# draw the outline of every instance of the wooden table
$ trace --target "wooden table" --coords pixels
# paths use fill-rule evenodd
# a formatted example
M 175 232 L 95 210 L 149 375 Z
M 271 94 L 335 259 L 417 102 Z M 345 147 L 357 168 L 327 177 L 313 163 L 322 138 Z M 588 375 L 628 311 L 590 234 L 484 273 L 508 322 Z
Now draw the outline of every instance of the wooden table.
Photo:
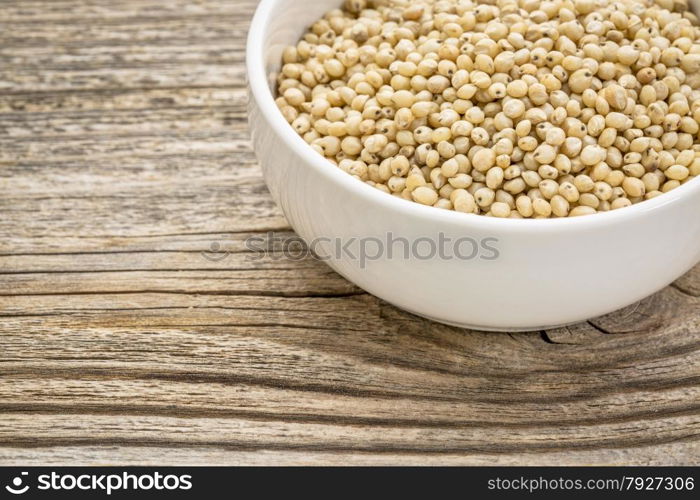
M 244 59 L 245 34 L 256 0 L 3 0 L 0 13 L 0 464 L 697 464 L 700 453 L 700 268 L 654 296 L 615 314 L 572 327 L 532 333 L 496 334 L 445 327 L 400 311 L 359 290 L 318 261 L 286 259 L 277 252 L 255 260 L 243 244 L 250 236 L 291 235 L 286 221 L 270 199 L 248 141 Z

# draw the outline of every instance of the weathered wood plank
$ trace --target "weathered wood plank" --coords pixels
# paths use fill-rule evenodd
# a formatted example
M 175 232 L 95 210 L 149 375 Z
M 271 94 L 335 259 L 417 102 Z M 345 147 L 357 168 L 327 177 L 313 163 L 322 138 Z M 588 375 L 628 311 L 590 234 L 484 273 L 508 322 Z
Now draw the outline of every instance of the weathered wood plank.
M 310 465 L 325 466 L 329 464 L 362 465 L 517 465 L 538 463 L 551 466 L 566 464 L 587 466 L 591 464 L 624 465 L 635 463 L 642 465 L 686 465 L 691 463 L 687 457 L 697 456 L 700 451 L 698 441 L 619 449 L 577 450 L 558 452 L 520 453 L 506 454 L 468 453 L 431 455 L 411 453 L 396 454 L 388 453 L 382 454 L 287 450 L 283 451 L 268 450 L 246 451 L 220 447 L 209 447 L 205 448 L 187 447 L 174 448 L 126 446 L 57 446 L 41 448 L 14 448 L 0 447 L 0 464 L 35 463 L 50 465 L 64 465 L 69 462 L 78 465 L 121 465 L 125 463 L 158 466 L 167 463 L 178 465 L 265 465 L 271 464 L 290 465 Z
M 246 247 L 248 237 L 293 236 L 285 220 L 268 195 L 248 141 L 244 57 L 245 35 L 256 0 L 122 0 L 5 0 L 0 7 L 0 380 L 0 464 L 521 464 L 698 464 L 700 445 L 700 266 L 658 294 L 616 313 L 566 328 L 519 334 L 493 334 L 439 325 L 400 311 L 359 290 L 316 260 L 286 258 L 278 243 L 265 256 Z
M 589 418 L 590 411 L 604 407 L 609 413 L 608 423 L 653 420 L 663 417 L 690 413 L 688 396 L 697 396 L 697 389 L 682 387 L 665 391 L 631 390 L 640 401 L 640 406 L 631 412 L 620 404 L 624 394 L 591 394 L 587 397 L 573 399 L 565 406 L 559 401 L 522 401 L 518 406 L 507 400 L 476 398 L 472 400 L 428 398 L 412 400 L 377 391 L 374 396 L 327 391 L 293 391 L 270 384 L 255 383 L 252 379 L 246 383 L 235 384 L 224 381 L 203 383 L 192 378 L 173 376 L 169 384 L 154 384 L 154 378 L 129 376 L 118 370 L 120 376 L 112 379 L 95 369 L 77 378 L 58 369 L 37 375 L 19 370 L 14 385 L 0 389 L 3 398 L 2 409 L 20 412 L 88 414 L 110 414 L 173 415 L 202 418 L 235 416 L 255 420 L 280 420 L 331 423 L 335 425 L 351 425 L 408 426 L 432 428 L 506 427 L 535 429 L 542 426 L 578 425 L 587 427 L 592 434 L 600 422 Z M 140 400 L 137 405 L 132 398 L 139 393 Z M 185 401 L 181 394 L 189 394 Z
M 118 4 L 111 0 L 3 0 L 3 15 L 2 22 L 13 23 L 25 22 L 34 24 L 49 23 L 53 25 L 63 22 L 83 25 L 97 23 L 112 23 L 131 18 L 131 23 L 136 24 L 143 19 L 155 20 L 174 17 L 187 18 L 199 15 L 234 15 L 240 22 L 246 22 L 257 4 L 257 0 L 199 0 L 195 2 L 182 0 L 173 0 L 166 2 L 155 0 L 121 0 Z
M 681 291 L 690 295 L 696 296 L 700 296 L 700 266 L 696 266 L 695 268 L 674 283 L 674 286 Z
M 565 450 L 575 446 L 581 449 L 606 448 L 613 444 L 624 447 L 684 441 L 700 433 L 700 418 L 682 416 L 670 419 L 647 421 L 643 425 L 609 424 L 599 426 L 596 436 L 590 435 L 580 426 L 542 427 L 536 434 L 527 429 L 504 429 L 476 426 L 466 431 L 412 427 L 354 426 L 343 427 L 326 424 L 292 422 L 246 421 L 235 418 L 180 418 L 145 415 L 89 415 L 88 419 L 73 414 L 51 415 L 32 413 L 30 420 L 25 413 L 7 412 L 3 416 L 8 428 L 0 428 L 0 442 L 30 447 L 39 444 L 62 446 L 77 444 L 93 446 L 99 445 L 162 446 L 166 444 L 185 446 L 222 446 L 242 450 L 294 450 L 381 453 L 449 453 L 505 453 L 523 451 L 546 451 Z M 42 434 L 36 434 L 36 427 L 47 430 Z M 82 431 L 80 436 L 75 435 L 77 429 Z
M 129 294 L 101 296 L 2 297 L 1 305 L 7 316 L 3 322 L 13 341 L 5 346 L 5 362 L 0 369 L 25 371 L 28 363 L 37 363 L 37 368 L 77 372 L 60 360 L 44 359 L 43 346 L 56 342 L 73 356 L 81 356 L 81 370 L 95 369 L 114 373 L 139 367 L 138 377 L 144 376 L 143 353 L 140 346 L 158 344 L 157 357 L 168 360 L 167 368 L 158 370 L 166 379 L 168 373 L 200 374 L 204 380 L 215 377 L 257 376 L 294 385 L 299 372 L 305 373 L 303 380 L 320 387 L 335 387 L 348 394 L 358 390 L 359 379 L 366 391 L 445 400 L 564 401 L 643 389 L 662 390 L 671 387 L 695 387 L 698 379 L 698 329 L 690 326 L 682 315 L 663 328 L 643 333 L 643 343 L 633 335 L 608 334 L 594 342 L 576 346 L 547 343 L 537 332 L 511 337 L 438 326 L 398 311 L 367 295 L 338 299 L 273 298 L 224 296 L 140 295 Z M 292 375 L 284 371 L 289 354 L 303 354 Z M 214 345 L 221 349 L 201 360 L 193 352 L 210 351 Z M 180 354 L 180 343 L 186 339 L 187 351 Z M 490 387 L 487 394 L 482 393 L 485 383 Z M 687 402 L 697 408 L 697 398 Z
M 243 112 L 247 97 L 245 89 L 241 86 L 224 87 L 202 86 L 194 88 L 126 89 L 110 89 L 94 90 L 90 89 L 77 93 L 67 92 L 25 93 L 0 93 L 0 119 L 11 118 L 11 111 L 20 111 L 29 119 L 33 119 L 29 113 L 60 114 L 77 110 L 86 112 L 95 111 L 99 112 L 85 115 L 94 117 L 104 111 L 139 110 L 146 112 L 153 109 L 163 109 L 201 106 L 211 110 L 225 106 L 239 106 Z M 82 115 L 72 114 L 78 117 Z

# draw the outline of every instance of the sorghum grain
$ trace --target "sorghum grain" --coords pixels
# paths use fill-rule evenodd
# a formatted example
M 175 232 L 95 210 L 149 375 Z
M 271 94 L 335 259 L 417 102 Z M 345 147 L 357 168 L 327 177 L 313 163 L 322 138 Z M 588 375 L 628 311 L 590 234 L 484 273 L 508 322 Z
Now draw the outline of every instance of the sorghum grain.
M 524 218 L 571 217 L 622 208 L 663 194 L 700 175 L 700 26 L 684 0 L 345 0 L 342 9 L 333 10 L 313 24 L 297 45 L 284 49 L 276 102 L 284 118 L 311 147 L 347 173 L 391 195 L 448 210 L 499 217 Z

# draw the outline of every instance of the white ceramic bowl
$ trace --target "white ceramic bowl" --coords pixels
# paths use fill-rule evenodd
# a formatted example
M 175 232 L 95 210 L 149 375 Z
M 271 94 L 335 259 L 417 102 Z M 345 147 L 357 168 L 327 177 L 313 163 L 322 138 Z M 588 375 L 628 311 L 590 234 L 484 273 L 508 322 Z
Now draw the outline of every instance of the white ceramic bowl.
M 620 210 L 576 218 L 536 220 L 496 219 L 427 207 L 387 195 L 348 175 L 313 151 L 289 126 L 274 103 L 274 74 L 279 68 L 283 46 L 294 44 L 309 25 L 327 11 L 340 5 L 341 0 L 263 0 L 257 9 L 248 37 L 247 62 L 250 96 L 249 108 L 252 139 L 269 189 L 295 231 L 308 242 L 322 238 L 338 238 L 346 242 L 353 238 L 406 238 L 411 244 L 420 238 L 471 238 L 479 243 L 488 238 L 475 258 L 424 258 L 431 248 L 424 240 L 416 255 L 403 256 L 403 242 L 397 245 L 392 259 L 386 251 L 380 258 L 363 263 L 346 255 L 328 262 L 338 273 L 368 292 L 410 312 L 444 323 L 488 330 L 530 330 L 568 324 L 608 313 L 633 303 L 668 285 L 700 260 L 700 179 L 695 179 L 663 196 Z M 334 243 L 314 246 L 324 255 L 333 254 Z M 471 256 L 468 244 L 461 252 L 463 257 Z M 496 248 L 496 259 L 487 247 Z

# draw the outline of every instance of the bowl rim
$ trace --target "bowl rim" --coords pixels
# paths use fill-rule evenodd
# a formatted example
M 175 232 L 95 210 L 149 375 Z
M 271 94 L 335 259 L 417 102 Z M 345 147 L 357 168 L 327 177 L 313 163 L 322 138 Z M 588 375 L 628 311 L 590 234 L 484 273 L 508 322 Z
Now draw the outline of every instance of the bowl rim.
M 261 0 L 256 10 L 249 28 L 246 46 L 246 64 L 249 93 L 249 98 L 253 98 L 261 112 L 261 116 L 277 136 L 318 174 L 333 182 L 339 189 L 343 189 L 367 202 L 380 206 L 385 209 L 400 211 L 408 215 L 438 223 L 454 224 L 482 229 L 519 231 L 520 230 L 548 232 L 620 224 L 641 218 L 647 214 L 678 203 L 689 197 L 700 196 L 700 176 L 690 180 L 672 191 L 648 200 L 621 209 L 584 216 L 540 219 L 519 219 L 488 217 L 483 215 L 469 214 L 427 206 L 384 193 L 344 172 L 314 151 L 292 128 L 277 107 L 274 94 L 268 85 L 269 81 L 265 62 L 264 39 L 274 10 L 280 0 Z

